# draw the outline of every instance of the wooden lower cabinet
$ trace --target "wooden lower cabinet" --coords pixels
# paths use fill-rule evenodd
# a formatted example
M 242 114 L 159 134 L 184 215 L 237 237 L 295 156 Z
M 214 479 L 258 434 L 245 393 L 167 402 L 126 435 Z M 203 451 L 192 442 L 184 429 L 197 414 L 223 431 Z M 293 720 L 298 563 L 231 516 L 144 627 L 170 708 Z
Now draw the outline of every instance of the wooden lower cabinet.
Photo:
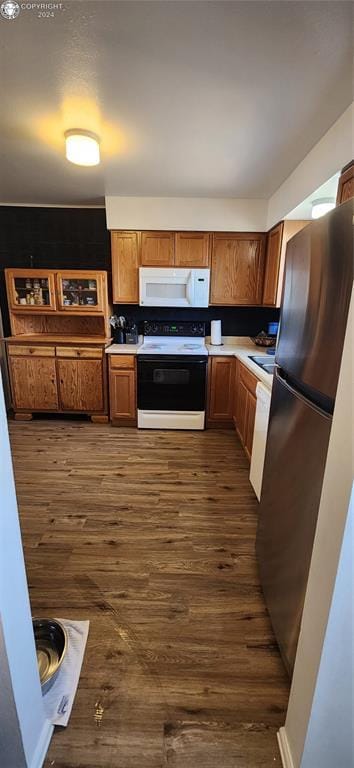
M 234 401 L 233 416 L 234 422 L 237 432 L 246 454 L 249 460 L 251 459 L 256 409 L 256 388 L 258 381 L 257 377 L 244 365 L 237 359 L 236 364 L 234 386 Z
M 119 356 L 109 355 L 109 389 L 110 411 L 110 418 L 113 425 L 120 426 L 135 426 L 137 422 L 136 387 L 136 379 L 135 360 L 134 356 L 128 355 L 123 355 Z
M 35 356 L 25 356 L 21 354 L 18 357 L 14 356 L 9 357 L 9 364 L 13 403 L 15 410 L 38 411 L 47 410 L 54 411 L 58 410 L 58 395 L 56 371 L 55 357 Z
M 233 410 L 233 415 L 234 425 L 239 435 L 242 439 L 245 433 L 245 420 L 247 401 L 247 389 L 244 384 L 240 380 L 240 364 L 239 360 L 236 360 L 235 371 L 234 387 Z
M 8 355 L 13 406 L 18 418 L 31 417 L 31 412 L 79 412 L 91 414 L 92 420 L 107 420 L 106 361 L 103 356 L 103 346 L 91 347 L 71 347 L 67 345 L 52 347 L 46 345 L 30 346 L 12 344 L 8 346 Z
M 255 423 L 256 407 L 257 398 L 253 394 L 248 391 L 247 396 L 246 416 L 245 423 L 244 450 L 249 460 L 251 460 L 253 441 L 254 427 Z
M 59 359 L 57 362 L 58 370 L 59 392 L 60 403 L 62 411 L 99 412 L 103 411 L 104 405 L 102 360 L 90 359 Z
M 233 411 L 233 395 L 234 373 L 235 358 L 231 356 L 217 356 L 209 358 L 208 371 L 208 396 L 207 425 L 210 427 L 225 426 L 232 425 Z

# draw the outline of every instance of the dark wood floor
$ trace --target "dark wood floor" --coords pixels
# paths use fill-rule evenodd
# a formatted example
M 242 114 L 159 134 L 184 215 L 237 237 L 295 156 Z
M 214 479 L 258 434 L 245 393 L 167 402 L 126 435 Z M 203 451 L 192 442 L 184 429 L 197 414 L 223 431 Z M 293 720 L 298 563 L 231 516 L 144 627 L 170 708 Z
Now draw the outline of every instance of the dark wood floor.
M 281 765 L 275 731 L 284 723 L 289 686 L 273 637 L 259 585 L 254 552 L 257 504 L 248 479 L 248 465 L 234 431 L 182 432 L 147 432 L 86 423 L 36 420 L 31 423 L 10 422 L 10 430 L 32 608 L 33 614 L 91 620 L 90 631 L 80 683 L 69 726 L 55 733 L 45 765 L 60 768 L 254 768 Z

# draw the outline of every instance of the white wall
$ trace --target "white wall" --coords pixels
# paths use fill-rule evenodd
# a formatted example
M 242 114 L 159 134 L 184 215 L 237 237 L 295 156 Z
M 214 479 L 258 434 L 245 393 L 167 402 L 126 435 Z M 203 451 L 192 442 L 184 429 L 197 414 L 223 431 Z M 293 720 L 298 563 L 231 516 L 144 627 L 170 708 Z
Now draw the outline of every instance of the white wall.
M 266 231 L 282 219 L 351 160 L 354 154 L 354 139 L 353 135 L 354 115 L 354 101 L 308 154 L 292 173 L 269 199 L 195 198 L 178 198 L 105 196 L 108 229 L 144 229 L 214 231 Z
M 354 576 L 353 561 L 354 507 L 354 484 L 342 547 L 332 604 L 329 617 L 316 687 L 301 765 L 302 768 L 312 768 L 317 765 L 323 768 L 348 768 L 354 766 L 353 697 L 354 662 Z
M 265 231 L 267 219 L 267 200 L 260 200 L 193 198 L 122 197 L 116 196 L 106 196 L 106 212 L 108 229 L 156 230 L 217 231 Z
M 0 696 L 0 765 L 9 768 L 22 768 L 22 766 L 26 766 L 26 762 L 13 692 L 5 643 L 4 635 L 2 629 L 1 615 L 0 618 L 0 683 L 1 687 Z
M 269 229 L 276 223 L 282 219 L 352 159 L 354 143 L 353 139 L 354 103 L 350 106 L 311 150 L 293 172 L 270 198 L 268 202 L 267 229 Z
M 7 753 L 6 762 L 0 757 L 0 763 L 3 768 L 39 768 L 42 764 L 53 729 L 45 718 L 38 672 L 21 538 L 6 415 L 1 377 L 0 378 L 0 577 L 1 656 L 0 671 L 0 713 L 0 745 L 6 744 Z M 3 702 L 10 688 L 12 706 L 6 707 L 7 699 Z M 10 749 L 9 734 L 13 740 L 13 750 Z M 20 754 L 20 741 L 24 751 Z
M 339 742 L 340 733 L 336 728 L 336 719 L 343 714 L 342 709 L 345 704 L 340 684 L 332 689 L 331 701 L 324 701 L 321 695 L 317 697 L 316 690 L 317 683 L 324 690 L 325 680 L 330 681 L 332 660 L 324 650 L 325 638 L 352 489 L 354 473 L 353 432 L 354 394 L 354 295 L 353 291 L 344 347 L 320 505 L 302 622 L 285 726 L 280 733 L 281 742 L 289 752 L 295 768 L 328 768 L 321 762 L 309 762 L 304 750 L 307 734 L 312 733 L 312 750 L 314 746 L 313 736 L 316 722 L 333 720 L 330 732 L 334 751 L 341 748 Z M 348 638 L 340 634 L 337 626 L 336 637 L 336 653 L 345 657 L 348 652 L 347 644 Z M 335 761 L 329 768 L 345 768 Z M 333 612 L 338 609 L 333 603 Z M 318 675 L 321 663 L 320 678 Z M 352 674 L 349 668 L 346 673 Z

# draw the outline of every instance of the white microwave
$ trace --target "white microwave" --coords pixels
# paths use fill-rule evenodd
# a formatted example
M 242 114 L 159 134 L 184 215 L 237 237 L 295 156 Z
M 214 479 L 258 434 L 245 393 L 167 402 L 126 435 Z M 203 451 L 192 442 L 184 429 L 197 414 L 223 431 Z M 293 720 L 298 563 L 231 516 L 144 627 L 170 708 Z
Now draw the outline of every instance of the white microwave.
M 208 307 L 209 301 L 210 268 L 150 268 L 140 267 L 139 272 L 139 302 L 140 306 L 183 307 Z

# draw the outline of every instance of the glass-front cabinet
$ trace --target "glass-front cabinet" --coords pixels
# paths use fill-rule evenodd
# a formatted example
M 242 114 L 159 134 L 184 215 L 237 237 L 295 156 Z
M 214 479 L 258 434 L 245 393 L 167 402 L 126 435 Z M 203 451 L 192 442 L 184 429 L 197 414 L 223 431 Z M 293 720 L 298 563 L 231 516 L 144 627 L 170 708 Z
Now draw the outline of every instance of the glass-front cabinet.
M 48 270 L 26 269 L 6 270 L 7 291 L 9 300 L 10 309 L 28 312 L 44 312 L 53 311 L 57 310 L 56 301 L 54 272 Z
M 102 274 L 89 271 L 75 272 L 66 271 L 57 273 L 57 282 L 58 310 L 77 311 L 81 313 L 102 312 L 104 308 L 104 287 Z

